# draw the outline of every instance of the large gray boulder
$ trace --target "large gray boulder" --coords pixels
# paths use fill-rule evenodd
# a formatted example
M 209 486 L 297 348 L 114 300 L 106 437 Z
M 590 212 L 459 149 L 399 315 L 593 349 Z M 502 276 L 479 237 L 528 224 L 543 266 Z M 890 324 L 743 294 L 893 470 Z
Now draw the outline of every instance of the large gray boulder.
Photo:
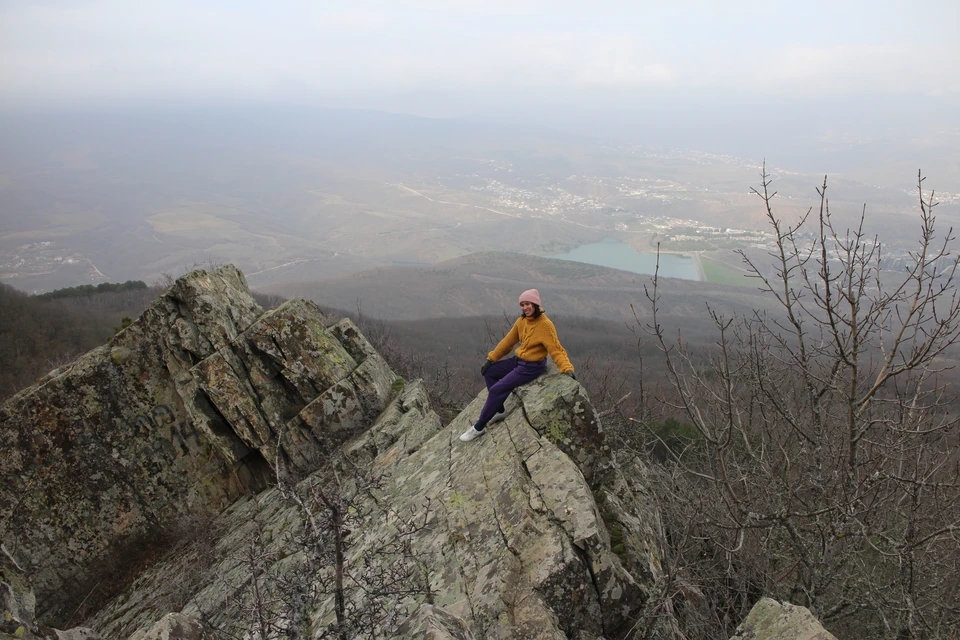
M 731 640 L 836 640 L 835 636 L 825 630 L 807 608 L 786 603 L 782 603 L 769 598 L 762 598 L 752 609 Z
M 333 324 L 314 304 L 297 299 L 267 313 L 253 301 L 242 274 L 230 265 L 209 272 L 201 270 L 184 276 L 108 344 L 84 355 L 2 404 L 0 414 L 0 537 L 33 579 L 39 617 L 55 624 L 74 614 L 79 604 L 104 595 L 117 581 L 106 574 L 161 554 L 173 533 L 194 515 L 218 513 L 242 496 L 258 493 L 270 484 L 277 460 L 292 478 L 312 472 L 329 451 L 372 425 L 389 401 L 396 376 L 348 321 Z
M 198 620 L 194 617 L 179 613 L 169 613 L 148 629 L 135 635 L 129 640 L 214 640 L 215 635 Z
M 644 512 L 604 514 L 584 473 L 560 447 L 583 449 L 575 437 L 530 422 L 554 398 L 553 412 L 594 413 L 578 383 L 563 375 L 546 375 L 520 394 L 506 420 L 480 439 L 464 444 L 457 436 L 473 422 L 485 397 L 485 391 L 450 424 L 444 427 L 430 407 L 420 382 L 407 383 L 371 428 L 347 442 L 329 464 L 300 482 L 296 495 L 308 498 L 316 486 L 329 491 L 335 476 L 360 519 L 350 531 L 345 570 L 359 581 L 345 588 L 347 610 L 381 609 L 375 630 L 360 637 L 407 638 L 578 638 L 583 640 L 621 637 L 637 622 L 661 564 L 642 528 L 629 523 L 657 515 L 624 477 L 633 474 L 595 464 L 595 475 L 611 478 L 596 491 L 616 492 L 622 507 Z M 125 638 L 143 633 L 177 601 L 182 612 L 239 636 L 249 632 L 250 613 L 256 606 L 252 588 L 276 594 L 271 616 L 297 625 L 302 637 L 318 637 L 335 622 L 335 600 L 329 592 L 333 570 L 329 563 L 312 574 L 305 534 L 311 525 L 286 489 L 271 488 L 254 497 L 237 502 L 210 526 L 212 541 L 200 555 L 188 544 L 152 569 L 89 623 L 108 638 Z M 382 575 L 403 575 L 406 589 L 393 588 L 373 602 L 363 591 Z M 280 587 L 305 577 L 312 595 L 297 614 L 294 597 Z M 605 520 L 628 523 L 618 534 L 619 551 L 615 552 Z M 373 476 L 380 479 L 374 491 L 356 493 L 356 485 Z M 325 511 L 314 501 L 312 516 L 319 519 Z M 643 568 L 636 577 L 627 567 Z

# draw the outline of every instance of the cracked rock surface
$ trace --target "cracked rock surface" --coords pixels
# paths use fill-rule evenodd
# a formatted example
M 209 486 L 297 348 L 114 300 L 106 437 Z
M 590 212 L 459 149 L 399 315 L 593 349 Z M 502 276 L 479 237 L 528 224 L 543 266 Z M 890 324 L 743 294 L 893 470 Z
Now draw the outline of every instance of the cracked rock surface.
M 561 448 L 529 423 L 524 405 L 526 397 L 554 397 L 563 407 L 571 394 L 586 402 L 582 389 L 566 376 L 550 375 L 541 378 L 504 422 L 489 429 L 487 436 L 466 444 L 457 438 L 479 411 L 485 391 L 446 428 L 432 411 L 420 382 L 406 384 L 371 428 L 347 442 L 340 456 L 301 482 L 301 488 L 328 481 L 333 472 L 343 478 L 361 468 L 384 478 L 380 488 L 356 507 L 366 518 L 352 533 L 346 564 L 357 572 L 368 563 L 383 563 L 385 569 L 397 558 L 377 555 L 401 537 L 403 517 L 415 516 L 424 526 L 409 536 L 413 554 L 424 570 L 416 576 L 429 583 L 429 598 L 423 593 L 388 597 L 393 615 L 379 638 L 577 638 L 581 640 L 622 637 L 643 607 L 648 587 L 624 568 L 626 562 L 612 551 L 609 533 L 585 475 Z M 202 568 L 192 563 L 193 576 L 175 559 L 152 569 L 90 623 L 106 637 L 126 638 L 148 630 L 169 605 L 170 595 L 190 583 L 189 592 L 178 595 L 183 614 L 202 618 L 215 627 L 237 633 L 235 625 L 249 599 L 250 567 L 242 558 L 252 539 L 261 541 L 277 575 L 294 576 L 304 561 L 300 536 L 304 525 L 297 508 L 275 488 L 232 505 L 211 528 L 218 532 Z M 328 594 L 310 603 L 308 617 L 314 634 L 334 621 L 333 598 Z M 646 567 L 659 567 L 656 559 L 628 560 Z M 616 486 L 622 500 L 629 501 L 628 487 Z M 347 591 L 361 607 L 359 588 Z M 329 571 L 314 578 L 319 583 L 329 579 Z M 587 403 L 577 410 L 594 411 Z M 634 513 L 635 518 L 657 515 Z
M 262 491 L 272 479 L 271 465 L 279 460 L 295 475 L 313 471 L 328 451 L 368 428 L 387 406 L 396 376 L 348 320 L 333 325 L 313 303 L 295 299 L 267 313 L 252 299 L 243 275 L 230 264 L 210 272 L 199 270 L 180 278 L 133 323 L 105 345 L 50 373 L 0 406 L 0 538 L 32 579 L 39 618 L 56 622 L 70 617 L 79 601 L 97 585 L 97 567 L 148 547 L 185 517 L 222 511 L 243 495 Z

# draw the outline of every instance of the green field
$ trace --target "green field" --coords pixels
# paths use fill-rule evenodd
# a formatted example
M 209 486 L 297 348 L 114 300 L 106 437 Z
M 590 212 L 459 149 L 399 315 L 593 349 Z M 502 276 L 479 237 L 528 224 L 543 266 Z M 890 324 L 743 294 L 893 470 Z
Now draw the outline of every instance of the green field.
M 700 258 L 704 275 L 707 282 L 721 284 L 746 287 L 750 286 L 750 282 L 742 271 L 734 270 L 719 262 L 712 260 L 701 255 Z

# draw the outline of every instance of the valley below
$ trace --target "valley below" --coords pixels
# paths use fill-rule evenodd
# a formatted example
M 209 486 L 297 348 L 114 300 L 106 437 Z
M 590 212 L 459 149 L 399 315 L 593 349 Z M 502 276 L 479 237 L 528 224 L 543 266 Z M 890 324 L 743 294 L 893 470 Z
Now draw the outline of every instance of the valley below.
M 750 188 L 760 188 L 763 161 L 718 154 L 597 141 L 545 129 L 323 110 L 304 114 L 286 124 L 241 122 L 241 115 L 209 122 L 198 116 L 103 117 L 58 128 L 45 121 L 8 122 L 0 131 L 0 281 L 32 294 L 82 284 L 175 276 L 199 265 L 237 264 L 254 287 L 343 276 L 375 268 L 435 265 L 480 252 L 497 251 L 555 258 L 592 243 L 619 242 L 646 256 L 673 253 L 697 259 L 696 279 L 723 284 L 743 284 L 738 249 L 762 258 L 774 242 L 762 201 Z M 898 184 L 874 186 L 839 175 L 828 180 L 832 214 L 842 226 L 855 222 L 868 202 L 867 232 L 877 233 L 893 252 L 909 250 L 917 213 L 916 176 L 904 175 Z M 805 175 L 768 163 L 776 215 L 792 224 L 818 202 L 816 191 L 824 176 Z M 960 209 L 956 195 L 940 190 L 938 214 L 949 224 Z M 246 134 L 236 135 L 240 125 L 251 127 Z

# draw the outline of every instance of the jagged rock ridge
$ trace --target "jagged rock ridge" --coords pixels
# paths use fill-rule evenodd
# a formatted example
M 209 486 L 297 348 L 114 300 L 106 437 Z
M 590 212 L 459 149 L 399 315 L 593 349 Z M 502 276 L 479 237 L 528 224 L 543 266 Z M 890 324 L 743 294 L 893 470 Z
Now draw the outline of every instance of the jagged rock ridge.
M 357 569 L 367 562 L 390 563 L 374 552 L 389 546 L 401 533 L 403 515 L 412 515 L 425 525 L 411 537 L 412 548 L 431 596 L 392 596 L 396 614 L 381 637 L 422 638 L 428 628 L 449 638 L 620 638 L 644 605 L 651 580 L 661 572 L 652 534 L 658 524 L 656 512 L 628 479 L 636 473 L 586 464 L 595 487 L 560 446 L 579 452 L 586 461 L 593 443 L 578 436 L 576 425 L 592 425 L 594 444 L 600 435 L 593 409 L 579 384 L 554 372 L 523 388 L 513 402 L 508 419 L 479 441 L 463 444 L 457 437 L 480 409 L 483 393 L 447 428 L 430 409 L 422 384 L 407 383 L 372 427 L 348 442 L 341 455 L 300 483 L 308 487 L 336 473 L 343 478 L 359 468 L 374 471 L 385 479 L 380 489 L 355 508 L 368 514 L 355 533 L 347 564 Z M 275 488 L 235 504 L 211 528 L 219 532 L 202 562 L 188 561 L 193 576 L 178 559 L 156 566 L 90 623 L 109 637 L 127 637 L 147 630 L 175 593 L 189 583 L 188 593 L 179 593 L 183 613 L 237 633 L 236 621 L 242 619 L 250 568 L 243 555 L 251 540 L 261 540 L 276 572 L 291 577 L 306 560 L 298 541 L 304 525 L 298 509 Z M 621 534 L 641 554 L 615 553 L 594 492 L 633 509 L 634 519 L 625 518 Z M 309 607 L 309 637 L 334 621 L 333 598 L 328 596 Z M 642 567 L 635 577 L 625 566 Z
M 104 560 L 146 543 L 182 515 L 221 511 L 240 496 L 265 489 L 271 477 L 270 465 L 279 456 L 289 468 L 305 474 L 330 449 L 371 424 L 386 405 L 395 376 L 348 320 L 333 324 L 311 303 L 296 299 L 266 314 L 252 298 L 242 274 L 230 265 L 209 273 L 201 270 L 184 276 L 110 343 L 85 355 L 12 398 L 0 408 L 0 508 L 9 516 L 0 523 L 0 537 L 32 576 L 40 616 L 57 621 L 65 605 L 86 594 L 94 572 Z
M 291 496 L 308 496 L 318 487 L 352 485 L 359 522 L 350 531 L 344 563 L 356 581 L 346 592 L 347 607 L 362 608 L 375 598 L 382 614 L 366 636 L 406 638 L 619 638 L 634 630 L 655 587 L 662 581 L 659 514 L 644 485 L 645 468 L 635 459 L 621 469 L 607 456 L 601 425 L 581 385 L 554 370 L 518 391 L 510 400 L 508 418 L 479 440 L 464 444 L 456 438 L 477 416 L 485 391 L 447 427 L 431 409 L 421 382 L 400 380 L 349 321 L 332 322 L 310 303 L 297 299 L 266 313 L 252 301 L 241 273 L 230 266 L 186 275 L 115 339 L 18 395 L 0 409 L 0 442 L 6 454 L 0 464 L 0 506 L 13 516 L 0 524 L 0 539 L 7 542 L 0 584 L 6 622 L 0 638 L 199 638 L 213 629 L 242 636 L 250 632 L 253 584 L 295 586 L 271 601 L 273 620 L 301 637 L 320 637 L 336 618 L 330 586 L 332 566 L 311 564 L 311 548 L 304 544 L 311 520 Z M 99 563 L 123 558 L 124 546 L 176 521 L 193 523 L 193 532 L 85 623 L 91 627 L 62 632 L 40 626 L 35 615 L 55 622 L 69 596 L 78 596 Z M 385 575 L 412 560 L 403 576 L 409 587 L 371 595 L 358 587 L 364 574 Z M 355 489 L 372 477 L 378 480 L 366 493 Z M 38 597 L 28 591 L 24 572 L 35 582 Z M 649 637 L 669 637 L 670 630 L 654 628 Z

